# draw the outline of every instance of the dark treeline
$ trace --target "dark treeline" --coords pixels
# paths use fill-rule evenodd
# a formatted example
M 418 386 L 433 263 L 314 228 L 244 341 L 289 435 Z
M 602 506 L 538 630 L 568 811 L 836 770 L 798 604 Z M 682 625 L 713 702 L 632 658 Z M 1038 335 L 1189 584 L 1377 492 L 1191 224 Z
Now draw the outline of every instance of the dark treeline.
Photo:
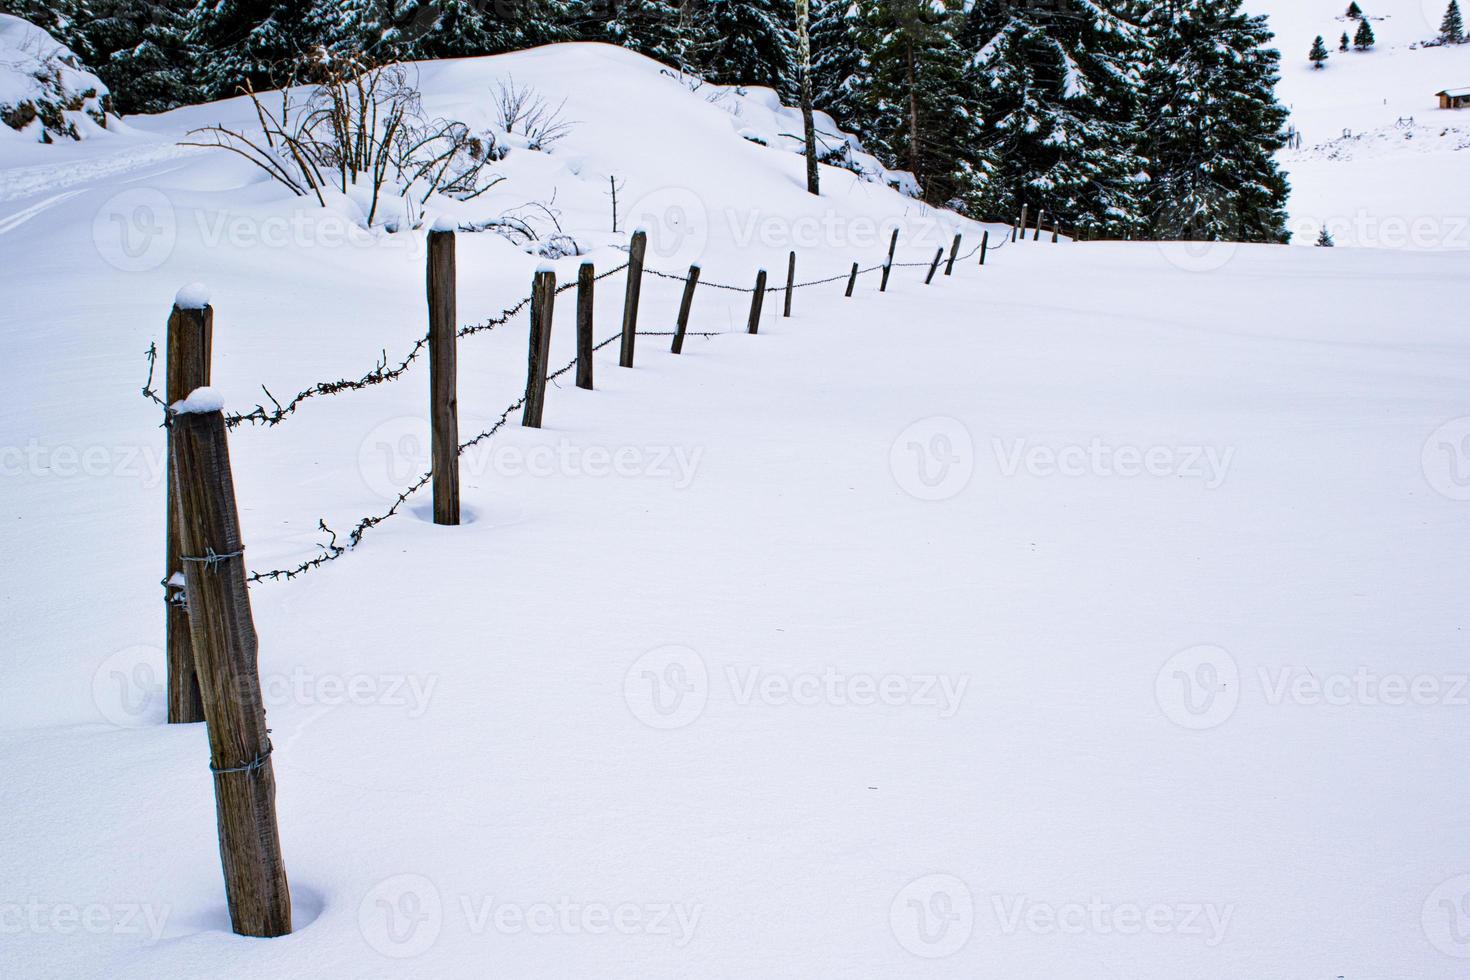
M 912 171 L 929 203 L 952 206 L 978 217 L 1010 218 L 1025 203 L 1094 236 L 1284 241 L 1286 184 L 1272 158 L 1285 141 L 1285 113 L 1273 95 L 1280 60 L 1264 18 L 1246 15 L 1233 0 L 812 0 L 814 101 L 892 168 Z M 384 61 L 497 53 L 567 40 L 600 40 L 623 45 L 712 82 L 770 86 L 794 103 L 799 81 L 793 0 L 166 0 L 64 0 L 60 4 L 5 0 L 3 8 L 44 26 L 77 51 L 111 88 L 122 112 L 149 112 L 234 94 L 246 82 L 262 87 L 280 83 L 323 51 Z

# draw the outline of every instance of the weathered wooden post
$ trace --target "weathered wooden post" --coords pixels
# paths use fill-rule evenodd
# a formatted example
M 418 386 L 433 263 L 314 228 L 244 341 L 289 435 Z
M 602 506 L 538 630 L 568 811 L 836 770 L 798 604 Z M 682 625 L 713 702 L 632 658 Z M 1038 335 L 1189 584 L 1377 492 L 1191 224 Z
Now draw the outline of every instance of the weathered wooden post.
M 936 273 L 944 254 L 942 245 L 937 251 L 925 280 L 925 284 L 929 285 L 932 281 Z
M 983 234 L 981 243 L 979 264 L 982 268 L 985 264 L 988 250 L 988 243 L 989 233 L 987 229 Z
M 431 445 L 431 463 L 434 521 L 438 525 L 452 526 L 460 524 L 460 493 L 457 406 L 457 301 L 455 232 L 447 230 L 432 230 L 428 238 L 427 288 L 430 328 L 429 333 Z
M 752 299 L 748 325 L 748 333 L 754 335 L 758 333 L 763 307 L 764 298 L 767 290 L 767 271 L 761 268 L 758 272 Z
M 1039 242 L 1043 221 L 1046 213 L 1043 209 L 1038 211 L 1035 224 L 1035 230 L 1033 240 L 1035 242 Z
M 640 229 L 633 234 L 630 248 L 620 353 L 620 366 L 626 368 L 634 367 L 636 335 L 641 286 L 647 243 L 647 233 Z
M 691 312 L 694 295 L 698 285 L 701 269 L 698 263 L 691 265 L 682 298 L 674 337 L 671 348 L 672 354 L 681 354 Z
M 576 386 L 591 391 L 594 387 L 593 351 L 595 344 L 593 333 L 594 327 L 595 271 L 593 262 L 584 262 L 579 269 L 577 311 L 577 363 Z
M 179 537 L 178 493 L 173 477 L 172 448 L 172 425 L 166 428 L 166 564 L 164 582 L 166 613 L 167 722 L 171 724 L 197 723 L 205 720 L 191 639 Z M 210 385 L 213 311 L 201 284 L 179 290 L 167 324 L 165 397 L 168 404 L 184 400 L 192 390 Z
M 952 276 L 955 264 L 962 241 L 962 234 L 957 233 L 954 237 L 949 257 L 946 265 L 945 276 Z
M 1019 225 L 1019 236 L 1020 240 L 1024 241 L 1024 237 L 1028 226 L 1029 210 L 1029 204 L 1023 204 Z
M 534 276 L 530 320 L 527 388 L 524 402 L 523 427 L 540 428 L 542 424 L 548 369 L 549 353 L 556 287 L 555 272 L 548 266 L 542 266 Z
M 1060 224 L 1058 223 L 1053 226 L 1051 242 L 1054 244 L 1059 243 L 1060 230 Z
M 860 268 L 860 264 L 854 261 L 846 289 L 845 297 L 850 298 L 853 296 Z
M 1018 230 L 1020 226 L 1021 219 L 1018 215 L 1013 221 L 1010 230 L 1010 242 L 1013 243 L 1017 242 Z
M 244 551 L 231 472 L 222 402 L 211 388 L 202 388 L 171 407 L 171 455 L 178 488 L 180 541 L 190 613 L 189 622 L 206 719 L 217 811 L 217 826 L 229 911 L 234 932 L 243 936 L 274 937 L 291 933 L 291 901 L 280 847 L 271 747 L 257 666 L 257 640 L 248 597 Z
M 796 254 L 793 250 L 789 255 L 788 276 L 785 292 L 784 317 L 790 318 L 792 314 L 792 303 L 796 270 Z
M 880 286 L 880 292 L 886 292 L 896 252 L 896 247 L 900 230 L 896 227 L 891 234 L 890 245 L 887 258 L 883 266 L 882 270 Z

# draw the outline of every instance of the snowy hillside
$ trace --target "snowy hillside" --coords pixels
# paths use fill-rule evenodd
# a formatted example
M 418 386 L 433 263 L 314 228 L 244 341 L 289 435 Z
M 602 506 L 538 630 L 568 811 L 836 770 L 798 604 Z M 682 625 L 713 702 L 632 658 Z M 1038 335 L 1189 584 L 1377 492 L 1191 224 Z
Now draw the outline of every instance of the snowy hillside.
M 1443 89 L 1470 86 L 1470 44 L 1424 48 L 1421 43 L 1436 37 L 1448 0 L 1374 0 L 1363 4 L 1378 41 L 1373 51 L 1338 51 L 1341 33 L 1355 34 L 1356 24 L 1345 19 L 1346 3 L 1335 0 L 1248 0 L 1247 8 L 1268 15 L 1284 58 L 1280 100 L 1292 110 L 1292 122 L 1303 137 L 1303 148 L 1281 155 L 1292 184 L 1290 211 L 1297 244 L 1310 244 L 1325 222 L 1340 244 L 1388 248 L 1470 248 L 1470 196 L 1465 189 L 1465 174 L 1470 171 L 1470 112 L 1440 110 L 1435 94 Z M 1315 36 L 1324 36 L 1332 53 L 1325 70 L 1313 70 L 1306 56 Z
M 45 31 L 17 17 L 0 12 L 0 140 L 25 139 L 41 143 L 57 139 L 78 139 L 104 130 L 109 90 L 97 77 L 84 69 L 76 55 Z
M 985 229 L 843 168 L 824 167 L 822 198 L 807 195 L 792 114 L 765 95 L 696 90 L 645 58 L 595 44 L 419 66 L 426 112 L 493 130 L 498 83 L 532 86 L 573 125 L 542 150 L 506 131 L 501 183 L 471 202 L 430 202 L 458 226 L 514 217 L 530 234 L 458 233 L 458 320 L 482 325 L 522 299 L 543 262 L 568 284 L 586 260 L 611 273 L 634 226 L 651 236 L 641 324 L 651 335 L 671 331 L 690 264 L 703 276 L 684 353 L 646 334 L 629 370 L 610 346 L 596 354 L 596 391 L 553 383 L 542 430 L 510 423 L 461 458 L 465 525 L 440 528 L 422 491 L 330 565 L 251 588 L 295 932 L 274 940 L 235 937 L 224 904 L 206 731 L 163 723 L 164 440 L 158 407 L 139 394 L 177 289 L 203 282 L 214 308 L 213 384 L 237 413 L 401 359 L 425 333 L 425 227 L 366 225 L 358 199 L 296 197 L 236 155 L 177 145 L 197 126 L 252 124 L 241 99 L 136 118 L 80 143 L 0 142 L 0 387 L 0 607 L 6 639 L 0 657 L 0 977 L 931 977 L 1021 980 L 1312 978 L 1455 980 L 1470 955 L 1465 569 L 1470 337 L 1442 296 L 1465 288 L 1464 256 L 1449 251 L 1011 242 L 994 226 L 985 266 L 972 251 Z M 428 465 L 428 366 L 418 360 L 398 380 L 311 399 L 277 427 L 242 425 L 229 438 L 249 569 L 293 569 L 367 515 L 381 514 Z M 522 313 L 458 343 L 460 436 L 488 431 L 525 390 L 529 323 Z M 792 249 L 799 263 L 791 318 L 774 292 L 752 337 L 746 292 L 762 268 L 781 286 Z M 621 271 L 596 284 L 596 337 L 616 336 L 626 283 Z M 553 319 L 552 364 L 574 358 L 574 294 L 561 296 Z M 899 264 L 886 293 L 871 270 L 844 296 L 849 268 L 879 265 L 897 227 Z M 926 263 L 959 232 L 964 259 L 926 287 Z M 1367 170 L 1367 158 L 1320 161 L 1318 188 Z M 1309 138 L 1339 119 L 1326 97 L 1298 120 Z M 1325 90 L 1287 71 L 1302 106 Z M 1387 50 L 1370 63 L 1454 55 Z M 585 253 L 554 259 L 562 235 Z M 1347 55 L 1322 77 L 1352 78 Z

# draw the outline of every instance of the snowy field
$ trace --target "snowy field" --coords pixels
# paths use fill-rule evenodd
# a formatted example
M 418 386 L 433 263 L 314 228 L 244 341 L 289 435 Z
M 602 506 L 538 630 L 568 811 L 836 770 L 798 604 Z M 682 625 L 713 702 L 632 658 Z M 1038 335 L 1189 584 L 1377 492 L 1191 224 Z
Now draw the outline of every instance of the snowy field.
M 162 724 L 163 434 L 139 389 L 176 289 L 204 280 L 215 305 L 214 380 L 234 411 L 401 356 L 424 331 L 422 235 L 346 234 L 339 212 L 304 206 L 227 156 L 173 146 L 187 128 L 247 111 L 238 103 L 180 110 L 77 145 L 0 144 L 0 249 L 5 261 L 0 599 L 7 642 L 0 663 L 0 976 L 862 977 L 1453 980 L 1470 964 L 1470 828 L 1462 763 L 1470 730 L 1463 578 L 1470 537 L 1470 343 L 1462 310 L 1465 256 L 1443 250 L 1013 243 L 924 287 L 924 268 L 899 268 L 887 295 L 866 275 L 849 301 L 840 282 L 798 291 L 791 320 L 769 299 L 759 337 L 745 336 L 746 295 L 701 290 L 689 339 L 682 357 L 644 336 L 633 371 L 601 352 L 595 392 L 552 386 L 543 431 L 512 426 L 462 461 L 467 524 L 434 527 L 423 494 L 342 559 L 296 580 L 252 588 L 296 932 L 269 942 L 232 936 L 224 907 L 204 728 Z M 820 202 L 803 193 L 800 159 L 772 144 L 792 121 L 760 98 L 711 102 L 636 56 L 595 45 L 424 67 L 423 84 L 435 111 L 473 116 L 493 80 L 509 75 L 562 99 L 578 126 L 551 154 L 512 153 L 504 202 L 548 198 L 604 271 L 624 261 L 610 226 L 609 176 L 625 181 L 625 220 L 649 226 L 652 267 L 743 286 L 798 248 L 801 280 L 877 263 L 898 226 L 901 262 L 925 261 L 958 230 L 973 246 L 981 229 L 830 168 Z M 310 402 L 279 427 L 237 429 L 230 442 L 250 568 L 286 567 L 318 553 L 318 519 L 341 531 L 386 504 L 425 467 L 427 369 L 420 363 L 399 382 Z M 494 420 L 525 384 L 525 318 L 460 344 L 461 436 Z M 480 321 L 523 297 L 539 259 L 493 235 L 459 236 L 459 318 Z M 643 327 L 671 328 L 679 284 L 646 281 Z M 623 277 L 599 283 L 598 337 L 615 334 Z M 552 361 L 571 359 L 571 295 L 559 302 Z
M 1280 160 L 1293 185 L 1289 209 L 1298 244 L 1312 244 L 1325 223 L 1339 244 L 1389 249 L 1470 249 L 1470 191 L 1465 187 L 1470 158 L 1470 112 L 1438 109 L 1437 91 L 1470 86 L 1470 44 L 1425 48 L 1417 45 L 1436 37 L 1449 0 L 1371 0 L 1361 3 L 1379 43 L 1372 51 L 1338 51 L 1341 33 L 1355 34 L 1357 23 L 1344 17 L 1348 4 L 1337 0 L 1247 0 L 1247 10 L 1268 15 L 1283 57 L 1279 99 L 1292 111 L 1291 122 L 1304 137 L 1301 150 L 1284 151 Z M 1314 70 L 1306 57 L 1314 38 L 1322 34 L 1332 54 L 1325 70 Z

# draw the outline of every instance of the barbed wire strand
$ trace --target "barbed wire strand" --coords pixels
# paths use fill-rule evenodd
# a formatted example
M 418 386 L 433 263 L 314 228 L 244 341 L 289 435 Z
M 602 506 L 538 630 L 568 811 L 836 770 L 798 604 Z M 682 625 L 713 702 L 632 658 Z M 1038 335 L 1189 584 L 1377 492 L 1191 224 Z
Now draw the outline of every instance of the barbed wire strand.
M 385 511 L 360 519 L 348 533 L 346 544 L 339 544 L 339 535 L 320 518 L 317 528 L 329 538 L 317 544 L 322 553 L 289 567 L 249 573 L 246 583 L 291 580 L 337 559 L 356 549 L 367 532 L 397 515 L 410 498 L 432 481 L 432 471 L 426 471 L 402 490 Z M 427 335 L 419 339 L 396 368 L 388 369 L 386 356 L 361 379 L 320 382 L 301 392 L 283 407 L 262 384 L 262 389 L 277 407 L 269 412 L 261 405 L 242 415 L 226 416 L 227 427 L 233 428 L 245 423 L 274 426 L 296 411 L 300 404 L 313 397 L 369 387 L 398 379 L 418 357 L 429 340 Z M 456 456 L 461 456 L 503 430 L 515 412 L 525 408 L 524 394 L 505 408 L 490 426 L 458 446 Z M 489 320 L 459 328 L 457 337 L 469 337 L 505 324 L 529 306 L 533 298 L 528 296 Z M 158 355 L 156 343 L 151 343 L 145 354 L 148 366 L 147 375 L 141 395 L 166 410 L 168 405 L 153 387 Z M 933 259 L 925 262 L 884 263 L 858 270 L 858 277 L 888 268 L 913 268 L 933 265 Z M 852 278 L 852 272 L 791 285 L 792 290 L 828 284 Z M 756 289 L 700 280 L 698 286 L 753 295 Z M 722 331 L 685 331 L 684 336 L 710 338 L 745 332 L 738 330 Z M 577 358 L 546 376 L 549 384 L 578 367 Z M 688 282 L 688 277 L 645 267 L 644 271 L 659 278 Z M 593 345 L 594 353 L 622 339 L 621 331 Z M 628 262 L 595 276 L 596 282 L 628 269 Z M 634 331 L 638 336 L 673 337 L 677 331 Z M 557 288 L 557 295 L 578 287 L 574 279 Z M 978 245 L 956 260 L 972 258 L 982 247 Z M 767 287 L 766 293 L 785 292 L 786 285 Z M 989 248 L 990 252 L 998 251 L 1011 241 L 1006 236 L 1001 244 Z

